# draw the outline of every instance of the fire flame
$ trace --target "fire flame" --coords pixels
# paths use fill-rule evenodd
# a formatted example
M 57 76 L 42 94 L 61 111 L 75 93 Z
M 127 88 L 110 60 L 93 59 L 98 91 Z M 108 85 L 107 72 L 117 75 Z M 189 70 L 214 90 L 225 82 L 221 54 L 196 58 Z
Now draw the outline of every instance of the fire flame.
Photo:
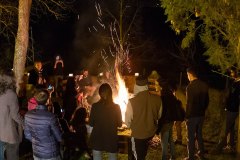
M 125 114 L 128 101 L 129 97 L 128 89 L 127 89 L 124 81 L 122 77 L 119 73 L 120 72 L 116 71 L 116 79 L 118 84 L 117 85 L 117 92 L 118 92 L 117 94 L 114 98 L 114 102 L 119 105 L 121 110 L 122 116 L 123 123 L 125 120 Z

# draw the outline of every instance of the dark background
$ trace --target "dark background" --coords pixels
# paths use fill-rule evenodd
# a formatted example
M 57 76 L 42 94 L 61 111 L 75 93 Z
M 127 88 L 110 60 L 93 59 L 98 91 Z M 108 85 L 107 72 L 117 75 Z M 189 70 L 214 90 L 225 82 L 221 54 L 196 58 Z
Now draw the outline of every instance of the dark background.
M 88 29 L 96 19 L 94 4 L 90 1 L 83 0 L 75 6 L 78 13 L 72 13 L 68 19 L 64 21 L 57 21 L 52 17 L 48 18 L 44 17 L 37 23 L 32 23 L 31 26 L 34 40 L 33 44 L 36 55 L 35 58 L 45 61 L 53 61 L 55 56 L 59 54 L 62 56 L 66 64 L 66 72 L 72 72 L 77 69 L 77 70 L 87 66 L 86 62 L 92 63 L 92 61 L 89 62 L 89 58 L 95 47 L 99 47 L 94 45 L 94 40 L 92 39 Z M 144 38 L 149 39 L 153 42 L 154 48 L 151 52 L 156 52 L 153 54 L 149 53 L 149 55 L 144 59 L 136 61 L 134 66 L 132 66 L 134 72 L 138 72 L 142 70 L 142 67 L 135 67 L 138 66 L 146 66 L 148 70 L 156 69 L 159 70 L 163 70 L 166 68 L 179 71 L 179 65 L 173 57 L 169 56 L 168 51 L 177 52 L 172 43 L 180 43 L 180 40 L 166 22 L 166 17 L 163 11 L 154 0 L 143 2 L 143 6 L 140 15 L 142 19 L 142 27 L 144 34 Z M 172 63 L 166 62 L 162 64 L 162 60 L 172 62 Z M 133 59 L 137 58 L 137 55 L 134 55 Z M 157 57 L 152 60 L 152 56 L 156 56 Z
M 65 74 L 72 73 L 79 71 L 85 67 L 89 68 L 91 74 L 96 75 L 101 72 L 98 60 L 99 57 L 92 55 L 93 51 L 99 48 L 98 44 L 92 33 L 87 29 L 93 25 L 97 18 L 94 0 L 78 0 L 74 6 L 74 11 L 63 21 L 56 20 L 53 16 L 47 15 L 43 16 L 39 19 L 30 22 L 30 27 L 31 31 L 30 36 L 30 49 L 32 45 L 35 55 L 35 60 L 39 59 L 43 61 L 46 69 L 50 75 L 53 74 L 53 70 L 54 60 L 56 55 L 61 55 L 65 63 Z M 141 51 L 146 52 L 145 57 L 140 59 L 136 53 L 130 58 L 132 71 L 131 73 L 124 72 L 125 75 L 128 74 L 132 75 L 136 72 L 141 72 L 145 69 L 148 73 L 153 70 L 157 70 L 163 78 L 174 82 L 175 83 L 179 83 L 180 73 L 183 73 L 183 79 L 187 84 L 186 69 L 192 62 L 183 62 L 171 55 L 174 54 L 179 55 L 179 47 L 184 34 L 178 35 L 171 29 L 169 23 L 166 23 L 167 18 L 164 14 L 164 10 L 159 5 L 159 0 L 141 0 L 142 7 L 140 12 L 140 16 L 142 20 L 141 26 L 143 35 L 142 39 L 150 39 L 152 42 L 153 49 L 147 52 L 144 47 Z M 200 71 L 201 78 L 206 80 L 213 86 L 222 87 L 224 82 L 225 78 L 211 71 L 213 68 L 207 63 L 206 59 L 203 55 L 205 49 L 198 39 L 195 41 L 194 60 Z M 5 47 L 3 39 L 0 39 L 1 53 L 0 58 L 4 57 L 2 53 L 5 52 L 14 52 L 14 43 L 12 43 L 10 47 Z M 27 65 L 31 67 L 33 63 L 28 61 Z M 113 1 L 108 0 L 111 7 Z

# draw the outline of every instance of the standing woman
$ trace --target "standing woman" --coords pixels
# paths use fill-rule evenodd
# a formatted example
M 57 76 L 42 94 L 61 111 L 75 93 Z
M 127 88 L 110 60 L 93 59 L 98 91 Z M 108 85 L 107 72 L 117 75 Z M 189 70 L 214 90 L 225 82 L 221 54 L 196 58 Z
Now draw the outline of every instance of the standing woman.
M 102 151 L 108 152 L 109 160 L 115 160 L 117 159 L 117 155 L 118 145 L 117 127 L 121 127 L 122 123 L 122 118 L 120 109 L 119 105 L 118 105 L 113 102 L 112 95 L 112 90 L 109 84 L 105 83 L 100 86 L 99 90 L 100 100 L 92 105 L 92 109 L 91 110 L 89 123 L 93 128 L 90 138 L 90 146 L 93 150 L 93 159 L 96 160 L 101 160 L 102 158 Z
M 14 75 L 12 71 L 8 70 L 1 69 L 0 72 L 0 160 L 4 160 L 4 153 L 5 151 L 6 159 L 9 160 L 18 160 L 19 158 L 19 145 L 22 140 L 23 126 L 23 120 L 19 113 L 19 107 L 17 95 L 15 91 L 16 85 Z

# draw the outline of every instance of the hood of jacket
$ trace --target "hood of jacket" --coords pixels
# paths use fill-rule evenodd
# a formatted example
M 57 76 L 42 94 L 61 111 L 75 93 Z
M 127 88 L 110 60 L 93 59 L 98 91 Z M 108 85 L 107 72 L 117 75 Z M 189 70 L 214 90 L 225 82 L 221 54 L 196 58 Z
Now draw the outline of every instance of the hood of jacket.
M 7 89 L 14 89 L 16 88 L 15 83 L 15 79 L 12 77 L 7 75 L 1 74 L 0 75 L 0 95 L 4 94 Z

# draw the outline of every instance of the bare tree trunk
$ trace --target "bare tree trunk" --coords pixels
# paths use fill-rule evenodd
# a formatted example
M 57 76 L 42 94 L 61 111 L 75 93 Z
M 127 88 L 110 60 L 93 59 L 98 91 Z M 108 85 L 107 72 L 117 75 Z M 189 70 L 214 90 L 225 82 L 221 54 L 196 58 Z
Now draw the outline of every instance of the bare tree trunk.
M 19 4 L 18 13 L 19 13 L 18 18 L 18 28 L 16 40 L 15 45 L 14 61 L 13 66 L 14 71 L 16 79 L 17 87 L 17 93 L 19 92 L 20 88 L 20 84 L 23 83 L 23 78 L 25 67 L 27 51 L 28 47 L 29 35 L 29 26 L 30 12 L 31 8 L 32 0 L 19 0 Z
M 238 136 L 237 147 L 237 151 L 239 158 L 240 156 L 240 118 L 238 118 Z M 237 53 L 239 56 L 240 52 L 240 37 L 239 35 L 238 40 Z M 240 67 L 238 62 L 238 69 Z M 240 113 L 239 111 L 239 116 L 237 117 L 240 117 Z M 239 104 L 239 108 L 240 110 L 240 106 Z

